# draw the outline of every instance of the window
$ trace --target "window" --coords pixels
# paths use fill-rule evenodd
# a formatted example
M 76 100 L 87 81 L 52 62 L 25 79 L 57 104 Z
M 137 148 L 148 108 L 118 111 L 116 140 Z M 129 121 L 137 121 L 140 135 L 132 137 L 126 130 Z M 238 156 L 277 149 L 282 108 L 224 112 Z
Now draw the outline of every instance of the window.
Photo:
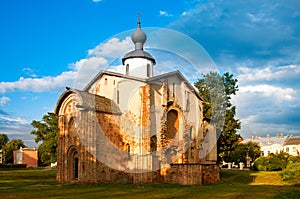
M 147 64 L 147 77 L 150 77 L 151 75 L 151 69 L 150 64 Z
M 158 151 L 157 150 L 157 139 L 156 135 L 152 135 L 154 136 L 151 136 L 150 143 L 150 152 Z
M 186 92 L 186 111 L 189 111 L 190 109 L 190 94 L 187 90 Z
M 108 84 L 108 80 L 109 79 L 105 78 L 105 83 L 103 84 L 107 85 Z
M 119 90 L 117 90 L 117 104 L 119 104 Z
M 128 75 L 129 75 L 129 64 L 126 64 L 126 70 L 125 74 Z
M 175 98 L 175 83 L 173 83 L 172 86 L 173 98 Z
M 126 145 L 126 151 L 129 159 L 130 155 L 130 144 L 128 142 Z
M 178 115 L 177 111 L 173 110 L 170 110 L 167 115 L 167 137 L 171 139 L 174 139 L 179 129 L 179 122 Z
M 286 151 L 288 154 L 289 151 L 289 147 L 286 147 Z

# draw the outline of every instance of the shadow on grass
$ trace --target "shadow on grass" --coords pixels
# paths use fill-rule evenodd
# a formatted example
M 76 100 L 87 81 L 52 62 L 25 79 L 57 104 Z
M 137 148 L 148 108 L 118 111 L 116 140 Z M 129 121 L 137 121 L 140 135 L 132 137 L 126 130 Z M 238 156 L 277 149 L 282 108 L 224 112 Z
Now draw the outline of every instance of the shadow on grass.
M 55 181 L 55 176 L 56 172 L 52 170 L 16 170 L 14 171 L 0 171 L 0 194 L 0 198 L 19 198 L 20 195 L 24 198 L 70 198 L 74 199 L 79 198 L 120 198 L 124 199 L 139 198 L 209 198 L 213 199 L 218 198 L 226 199 L 227 198 L 253 198 L 257 199 L 264 198 L 300 198 L 300 192 L 299 187 L 295 187 L 287 184 L 280 184 L 278 177 L 279 173 L 245 171 L 221 170 L 221 181 L 219 184 L 198 186 L 184 186 L 168 184 L 143 185 L 123 184 L 91 184 L 81 185 L 75 184 L 61 185 L 57 185 Z M 267 180 L 269 177 L 269 185 Z

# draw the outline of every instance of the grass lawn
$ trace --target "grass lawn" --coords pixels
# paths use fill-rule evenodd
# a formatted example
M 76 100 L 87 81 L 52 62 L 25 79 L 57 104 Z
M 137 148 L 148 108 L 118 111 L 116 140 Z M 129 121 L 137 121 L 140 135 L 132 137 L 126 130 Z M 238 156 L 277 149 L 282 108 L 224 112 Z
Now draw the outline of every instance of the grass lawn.
M 79 198 L 119 198 L 123 199 L 142 198 L 204 198 L 215 199 L 213 198 L 231 199 L 238 198 L 236 199 L 253 198 L 257 199 L 266 198 L 300 198 L 300 188 L 281 181 L 279 172 L 259 172 L 232 170 L 221 170 L 221 183 L 214 185 L 192 186 L 185 186 L 165 184 L 147 185 L 119 184 L 101 184 L 79 185 L 74 184 L 64 185 L 56 184 L 55 178 L 56 170 L 38 169 L 24 169 L 22 170 L 0 170 L 0 199 L 13 198 L 19 198 L 23 199 L 30 198 L 70 198 L 74 199 Z

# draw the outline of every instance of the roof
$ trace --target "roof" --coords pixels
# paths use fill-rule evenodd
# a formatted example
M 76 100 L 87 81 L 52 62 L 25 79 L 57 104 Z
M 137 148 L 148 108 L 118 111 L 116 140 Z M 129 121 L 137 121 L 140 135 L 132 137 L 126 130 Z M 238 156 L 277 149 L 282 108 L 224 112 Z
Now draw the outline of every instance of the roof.
M 141 82 L 145 82 L 145 80 L 146 79 L 133 76 L 130 76 L 115 72 L 110 71 L 106 71 L 102 70 L 85 86 L 86 87 L 82 90 L 84 91 L 88 91 L 95 82 L 100 79 L 103 75 L 107 75 L 111 76 L 120 77 L 133 80 Z
M 268 146 L 276 144 L 283 145 L 285 141 L 287 138 L 287 136 L 283 136 L 285 137 L 263 137 L 251 138 L 247 138 L 242 141 L 242 143 L 246 143 L 251 141 L 252 142 L 258 143 L 261 147 L 264 146 Z
M 284 147 L 286 145 L 300 145 L 300 137 L 288 137 L 284 143 Z
M 174 75 L 178 76 L 197 97 L 202 101 L 204 101 L 202 97 L 199 94 L 199 93 L 193 85 L 191 84 L 190 83 L 179 70 L 178 70 L 167 73 L 166 73 L 149 78 L 142 78 L 126 75 L 119 73 L 108 71 L 100 71 L 87 85 L 83 90 L 83 91 L 87 92 L 96 81 L 104 75 L 114 76 L 119 77 L 123 77 L 121 78 L 133 80 L 150 84 L 160 79 L 170 76 L 174 76 Z
M 64 100 L 65 99 L 71 94 L 77 94 L 80 99 L 80 104 L 75 105 L 78 109 L 92 111 L 117 115 L 121 115 L 122 114 L 118 106 L 114 101 L 102 96 L 96 95 L 85 91 L 81 91 L 76 89 L 67 88 L 64 92 L 60 97 L 56 105 L 55 110 L 55 114 L 58 114 L 61 106 Z
M 153 63 L 154 64 L 156 63 L 154 58 L 147 52 L 143 50 L 138 49 L 137 51 L 137 49 L 132 51 L 131 51 L 126 54 L 122 59 L 122 64 L 124 65 L 125 60 L 131 58 L 145 58 L 151 60 Z

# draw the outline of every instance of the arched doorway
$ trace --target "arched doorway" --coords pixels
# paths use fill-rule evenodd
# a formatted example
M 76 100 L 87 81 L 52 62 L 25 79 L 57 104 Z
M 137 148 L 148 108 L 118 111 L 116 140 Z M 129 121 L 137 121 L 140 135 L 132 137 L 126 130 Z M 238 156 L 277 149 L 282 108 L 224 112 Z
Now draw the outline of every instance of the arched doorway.
M 79 178 L 80 166 L 80 157 L 76 147 L 74 145 L 70 147 L 68 151 L 68 159 L 67 164 L 68 171 L 67 173 L 69 181 L 73 181 L 76 180 L 76 182 Z
M 74 153 L 73 168 L 73 178 L 74 180 L 78 180 L 79 168 L 79 162 L 78 153 L 76 152 Z

